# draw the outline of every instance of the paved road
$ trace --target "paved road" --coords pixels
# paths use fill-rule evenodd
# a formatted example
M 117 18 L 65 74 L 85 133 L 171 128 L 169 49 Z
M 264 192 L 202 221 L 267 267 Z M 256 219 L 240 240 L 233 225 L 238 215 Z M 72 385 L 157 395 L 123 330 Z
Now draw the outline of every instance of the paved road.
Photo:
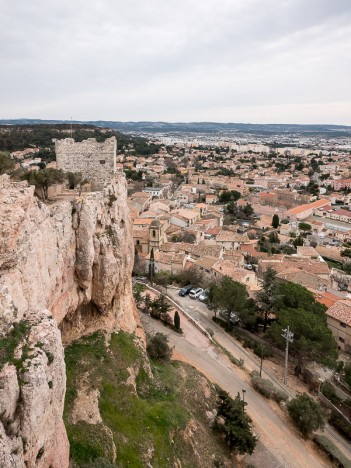
M 309 448 L 307 444 L 295 434 L 271 408 L 266 400 L 250 388 L 245 379 L 245 372 L 233 366 L 228 359 L 213 346 L 209 342 L 199 331 L 182 316 L 182 327 L 185 333 L 181 336 L 167 329 L 159 322 L 144 315 L 142 319 L 146 332 L 151 333 L 159 331 L 168 335 L 170 344 L 174 346 L 176 357 L 184 360 L 194 366 L 211 380 L 227 391 L 233 396 L 245 389 L 245 400 L 248 404 L 246 409 L 254 422 L 255 430 L 259 436 L 261 448 L 260 464 L 262 468 L 278 467 L 315 468 L 331 466 L 320 459 L 316 453 Z
M 213 322 L 212 317 L 213 313 L 209 311 L 205 304 L 197 300 L 194 300 L 188 297 L 180 297 L 178 294 L 178 289 L 173 289 L 169 288 L 168 295 L 191 315 L 205 329 L 211 328 L 214 332 L 214 338 L 218 343 L 232 354 L 235 358 L 244 360 L 245 368 L 250 371 L 255 370 L 259 370 L 259 358 L 246 350 L 240 344 L 224 331 L 222 327 Z M 345 456 L 351 459 L 351 446 L 344 440 L 339 435 L 330 425 L 326 425 L 323 435 L 328 436 L 337 447 L 343 452 Z M 270 379 L 273 383 L 289 393 L 290 397 L 294 397 L 296 395 L 273 375 L 269 373 L 263 368 L 262 377 Z

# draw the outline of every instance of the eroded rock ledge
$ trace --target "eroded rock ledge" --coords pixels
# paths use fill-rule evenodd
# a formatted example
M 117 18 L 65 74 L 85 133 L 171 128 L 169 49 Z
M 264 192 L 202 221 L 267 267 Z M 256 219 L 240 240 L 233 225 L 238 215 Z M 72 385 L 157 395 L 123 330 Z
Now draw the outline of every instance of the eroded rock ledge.
M 112 331 L 120 329 L 132 333 L 140 330 L 132 296 L 131 275 L 133 260 L 133 248 L 131 228 L 126 199 L 127 195 L 125 178 L 122 174 L 102 191 L 62 197 L 45 205 L 34 196 L 34 188 L 22 183 L 12 183 L 6 175 L 0 178 L 0 338 L 13 345 L 6 352 L 0 351 L 0 451 L 0 466 L 7 467 L 29 466 L 27 467 L 68 467 L 68 443 L 62 420 L 62 414 L 65 391 L 65 371 L 62 341 L 67 343 L 85 334 L 98 330 Z

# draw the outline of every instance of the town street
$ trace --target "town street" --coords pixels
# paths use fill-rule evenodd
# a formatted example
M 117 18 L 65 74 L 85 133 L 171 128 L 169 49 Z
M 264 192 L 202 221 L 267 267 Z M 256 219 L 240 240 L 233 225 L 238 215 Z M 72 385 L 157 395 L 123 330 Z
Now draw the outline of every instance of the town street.
M 181 320 L 181 325 L 184 331 L 184 336 L 179 335 L 164 327 L 162 323 L 155 320 L 146 315 L 142 315 L 142 322 L 147 333 L 161 332 L 167 335 L 171 346 L 174 346 L 174 353 L 175 357 L 191 364 L 209 378 L 212 382 L 216 383 L 234 397 L 239 391 L 242 396 L 242 390 L 245 389 L 245 400 L 248 404 L 246 410 L 253 420 L 255 432 L 259 435 L 260 441 L 259 448 L 261 466 L 274 467 L 294 467 L 298 468 L 323 467 L 331 466 L 320 459 L 314 450 L 292 430 L 283 421 L 271 408 L 266 400 L 252 389 L 245 380 L 245 372 L 231 364 L 229 360 L 213 346 L 209 342 L 205 336 L 182 315 Z M 251 462 L 255 464 L 255 453 Z

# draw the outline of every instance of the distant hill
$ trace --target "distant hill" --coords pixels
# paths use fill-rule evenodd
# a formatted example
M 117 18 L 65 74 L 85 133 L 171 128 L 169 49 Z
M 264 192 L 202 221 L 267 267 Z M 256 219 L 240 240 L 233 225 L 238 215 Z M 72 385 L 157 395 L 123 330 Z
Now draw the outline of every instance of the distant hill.
M 133 122 L 109 121 L 73 121 L 73 124 L 85 125 L 112 129 L 126 133 L 200 133 L 219 134 L 229 134 L 242 133 L 268 136 L 273 135 L 286 135 L 291 134 L 307 136 L 326 136 L 330 138 L 347 137 L 351 136 L 351 126 L 329 125 L 304 125 L 282 124 L 255 124 L 233 123 L 199 122 L 191 122 L 187 123 L 181 122 L 176 123 L 162 122 L 151 122 L 147 121 Z M 51 120 L 25 119 L 7 120 L 0 120 L 0 125 L 26 125 L 49 124 L 53 125 L 60 124 L 70 124 L 70 120 Z
M 35 147 L 46 148 L 53 156 L 54 146 L 54 139 L 62 139 L 72 136 L 76 141 L 80 141 L 90 138 L 95 138 L 99 143 L 112 136 L 116 136 L 118 141 L 118 152 L 124 152 L 127 148 L 130 154 L 143 155 L 156 154 L 159 150 L 160 146 L 153 143 L 149 143 L 145 138 L 123 134 L 115 129 L 110 127 L 95 126 L 91 124 L 67 123 L 60 121 L 29 121 L 24 119 L 13 121 L 10 123 L 1 123 L 11 121 L 0 121 L 0 151 L 13 151 L 22 150 L 28 147 Z

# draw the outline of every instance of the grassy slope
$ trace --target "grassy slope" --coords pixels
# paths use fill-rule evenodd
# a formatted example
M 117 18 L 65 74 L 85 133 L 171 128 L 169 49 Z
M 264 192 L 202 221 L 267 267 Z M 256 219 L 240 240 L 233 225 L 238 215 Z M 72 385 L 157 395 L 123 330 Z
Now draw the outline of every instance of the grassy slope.
M 71 457 L 77 466 L 98 466 L 90 463 L 100 457 L 111 461 L 113 456 L 110 429 L 117 449 L 117 466 L 146 467 L 146 455 L 149 450 L 149 460 L 154 468 L 173 466 L 175 460 L 180 459 L 183 467 L 208 466 L 222 466 L 221 461 L 227 461 L 228 453 L 216 434 L 212 433 L 205 416 L 205 411 L 215 407 L 215 390 L 203 377 L 190 367 L 176 362 L 164 363 L 155 362 L 151 364 L 154 376 L 152 380 L 142 368 L 145 358 L 135 345 L 132 336 L 121 332 L 113 335 L 107 349 L 105 345 L 104 337 L 98 333 L 74 343 L 66 349 L 67 387 L 65 410 L 65 420 L 71 447 Z M 77 394 L 77 386 L 82 377 L 87 375 L 92 388 L 97 388 L 100 392 L 99 405 L 103 423 L 94 425 L 83 422 L 72 424 L 69 417 Z M 141 368 L 137 380 L 137 396 L 125 382 L 129 376 L 128 367 Z M 197 454 L 194 453 L 194 440 L 190 437 L 184 438 L 184 431 L 190 420 L 195 420 L 198 428 L 196 434 Z

